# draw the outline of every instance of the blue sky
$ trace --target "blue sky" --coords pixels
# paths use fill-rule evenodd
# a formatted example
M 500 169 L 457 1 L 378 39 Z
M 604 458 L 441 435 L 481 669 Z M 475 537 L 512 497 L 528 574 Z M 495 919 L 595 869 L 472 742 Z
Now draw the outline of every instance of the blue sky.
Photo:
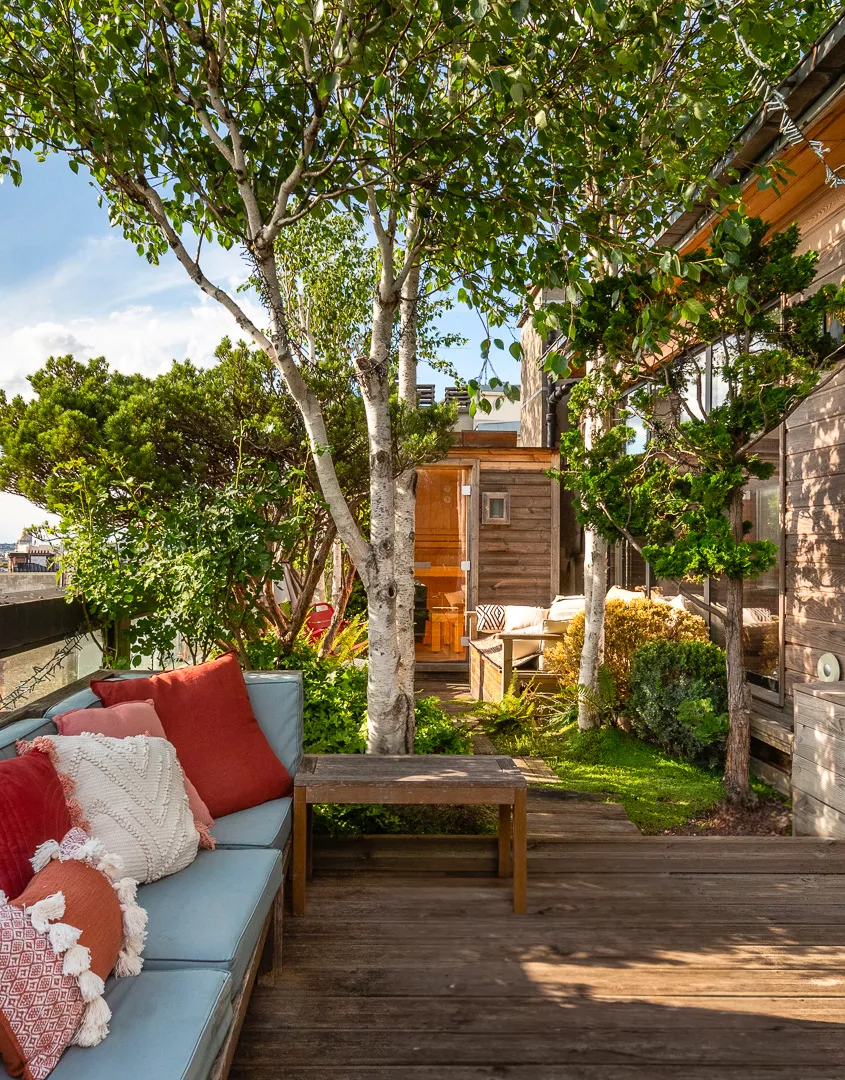
M 16 190 L 7 179 L 0 189 L 0 385 L 9 394 L 28 393 L 27 376 L 41 366 L 50 354 L 72 353 L 81 360 L 103 354 L 117 369 L 156 375 L 174 360 L 188 357 L 200 364 L 212 363 L 213 349 L 225 334 L 235 335 L 238 329 L 228 314 L 198 291 L 172 256 L 157 267 L 149 266 L 119 232 L 110 228 L 106 212 L 97 205 L 95 193 L 81 174 L 72 174 L 63 158 L 51 158 L 46 162 L 24 161 L 24 183 Z M 443 318 L 443 329 L 468 337 L 468 345 L 447 354 L 464 378 L 475 377 L 480 368 L 479 342 L 483 334 L 477 317 L 465 308 L 455 309 Z M 25 525 L 44 520 L 44 512 L 17 497 L 0 492 L 0 542 L 14 541 Z M 209 276 L 232 288 L 242 281 L 246 273 L 240 254 L 218 250 L 208 253 L 203 261 Z M 518 364 L 509 358 L 495 364 L 500 377 L 519 380 Z M 419 380 L 443 385 L 448 380 L 424 367 Z

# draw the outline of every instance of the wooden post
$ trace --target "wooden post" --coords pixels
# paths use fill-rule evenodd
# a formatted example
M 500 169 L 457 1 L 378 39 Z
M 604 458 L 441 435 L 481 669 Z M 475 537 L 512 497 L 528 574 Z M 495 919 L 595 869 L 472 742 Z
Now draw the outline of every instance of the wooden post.
M 306 791 L 304 787 L 294 787 L 294 819 L 293 886 L 292 909 L 294 915 L 301 916 L 305 914 L 306 898 L 307 851 L 308 841 L 308 817 L 306 799 Z
M 307 852 L 306 865 L 306 875 L 308 880 L 313 879 L 313 804 L 306 804 L 306 811 Z
M 513 907 L 514 913 L 525 914 L 527 905 L 527 788 L 517 788 L 514 792 L 513 821 Z
M 499 809 L 498 844 L 498 874 L 500 878 L 511 876 L 511 824 L 512 808 L 510 804 L 500 804 Z
M 509 637 L 505 636 L 501 638 L 503 651 L 502 658 L 502 689 L 501 700 L 503 700 L 510 685 L 513 673 L 513 640 Z

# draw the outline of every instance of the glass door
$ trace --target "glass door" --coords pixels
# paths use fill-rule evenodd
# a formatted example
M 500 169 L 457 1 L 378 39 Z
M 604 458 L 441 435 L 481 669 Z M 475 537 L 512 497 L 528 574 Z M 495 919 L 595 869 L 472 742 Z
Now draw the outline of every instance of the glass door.
M 469 495 L 463 490 L 468 483 L 468 470 L 461 466 L 433 465 L 420 468 L 418 474 L 415 533 L 415 623 L 416 659 L 422 662 L 463 662 L 466 658 L 466 647 L 460 642 L 466 633 L 467 587 L 469 567 L 467 551 Z

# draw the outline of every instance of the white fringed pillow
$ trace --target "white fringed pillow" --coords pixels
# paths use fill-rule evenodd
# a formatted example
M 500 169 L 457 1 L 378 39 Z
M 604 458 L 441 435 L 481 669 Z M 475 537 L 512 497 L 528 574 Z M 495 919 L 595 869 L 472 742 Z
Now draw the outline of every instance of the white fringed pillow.
M 69 778 L 72 796 L 78 803 L 89 835 L 101 841 L 107 851 L 122 860 L 122 874 L 141 883 L 150 882 L 183 869 L 195 859 L 200 839 L 186 793 L 182 771 L 173 745 L 164 739 L 140 735 L 115 739 L 97 733 L 74 736 L 42 736 L 37 741 L 39 749 L 47 749 L 60 776 Z

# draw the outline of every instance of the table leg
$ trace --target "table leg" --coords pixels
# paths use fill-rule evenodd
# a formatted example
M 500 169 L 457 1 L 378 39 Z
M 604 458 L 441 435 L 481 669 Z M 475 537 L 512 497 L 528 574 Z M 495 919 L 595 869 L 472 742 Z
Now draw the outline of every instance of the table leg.
M 518 914 L 525 914 L 527 905 L 527 792 L 525 788 L 519 788 L 514 791 L 513 822 L 513 876 L 514 912 Z
M 307 804 L 306 824 L 307 836 L 307 849 L 306 870 L 307 880 L 313 879 L 313 804 Z
M 307 847 L 308 843 L 308 816 L 306 800 L 306 792 L 304 787 L 294 787 L 294 816 L 293 827 L 294 831 L 293 870 L 293 885 L 292 908 L 293 914 L 297 916 L 304 915 L 306 902 Z
M 511 817 L 512 809 L 510 804 L 500 804 L 499 809 L 498 842 L 498 874 L 499 878 L 511 876 Z

